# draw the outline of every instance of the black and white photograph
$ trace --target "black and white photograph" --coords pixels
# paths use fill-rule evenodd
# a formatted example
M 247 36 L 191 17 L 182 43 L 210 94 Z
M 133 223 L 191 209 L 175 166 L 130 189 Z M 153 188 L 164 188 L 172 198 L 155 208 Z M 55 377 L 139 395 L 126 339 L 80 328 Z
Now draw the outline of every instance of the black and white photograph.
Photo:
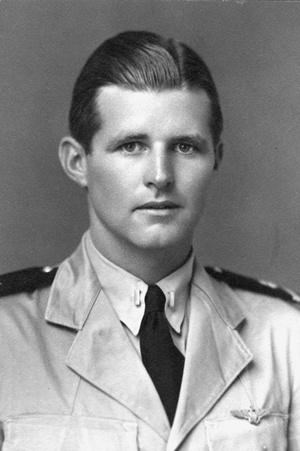
M 159 0 L 0 0 L 0 451 L 300 451 L 300 5 L 299 1 Z

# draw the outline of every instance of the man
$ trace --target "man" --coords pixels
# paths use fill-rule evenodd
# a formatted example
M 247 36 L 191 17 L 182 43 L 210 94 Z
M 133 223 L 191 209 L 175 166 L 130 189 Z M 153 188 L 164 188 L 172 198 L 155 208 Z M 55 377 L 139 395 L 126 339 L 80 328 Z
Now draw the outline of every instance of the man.
M 300 299 L 289 292 L 220 270 L 205 269 L 195 260 L 192 248 L 193 234 L 204 206 L 206 190 L 220 165 L 222 157 L 222 117 L 217 91 L 209 70 L 199 56 L 184 44 L 145 32 L 125 32 L 103 43 L 88 60 L 75 84 L 70 114 L 70 135 L 61 141 L 59 155 L 62 166 L 68 176 L 87 191 L 90 225 L 75 253 L 56 268 L 30 269 L 2 277 L 0 360 L 0 415 L 4 451 L 137 450 L 153 451 L 174 450 L 300 450 L 300 314 L 293 304 Z

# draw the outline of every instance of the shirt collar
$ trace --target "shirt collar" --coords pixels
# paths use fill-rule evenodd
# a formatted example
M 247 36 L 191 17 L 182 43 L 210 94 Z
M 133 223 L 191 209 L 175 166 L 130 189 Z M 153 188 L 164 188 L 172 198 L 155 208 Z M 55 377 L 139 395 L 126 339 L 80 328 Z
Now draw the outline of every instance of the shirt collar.
M 83 236 L 83 244 L 86 249 L 87 254 L 98 277 L 102 288 L 111 303 L 119 318 L 131 331 L 134 335 L 138 334 L 143 316 L 145 307 L 144 301 L 148 286 L 145 282 L 105 258 L 96 248 L 92 241 L 89 231 Z M 166 297 L 166 305 L 165 310 L 166 316 L 171 326 L 177 333 L 181 333 L 181 327 L 184 319 L 187 300 L 189 299 L 190 282 L 192 277 L 194 260 L 193 251 L 187 261 L 178 269 L 166 277 L 160 280 L 157 284 L 162 290 Z
M 45 319 L 49 322 L 77 330 L 81 330 L 84 326 L 89 314 L 97 300 L 101 292 L 101 285 L 85 249 L 82 241 L 73 254 L 60 264 L 50 290 L 45 315 Z M 230 328 L 236 328 L 246 316 L 241 304 L 240 300 L 232 289 L 225 284 L 213 280 L 205 271 L 203 267 L 195 264 L 193 270 L 192 290 L 191 297 L 193 294 L 200 300 L 203 294 L 214 306 L 214 310 Z

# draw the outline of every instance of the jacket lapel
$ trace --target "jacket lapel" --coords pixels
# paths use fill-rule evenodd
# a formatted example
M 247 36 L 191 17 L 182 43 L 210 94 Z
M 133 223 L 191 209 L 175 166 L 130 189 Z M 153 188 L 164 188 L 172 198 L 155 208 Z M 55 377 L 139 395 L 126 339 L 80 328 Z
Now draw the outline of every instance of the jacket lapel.
M 139 356 L 122 327 L 115 313 L 102 292 L 97 300 L 84 328 L 77 335 L 67 358 L 67 365 L 84 378 L 132 411 L 138 417 L 147 423 L 166 440 L 170 429 L 167 418 L 159 397 L 150 378 L 143 365 Z
M 69 351 L 66 361 L 67 365 L 80 376 L 132 411 L 136 416 L 147 423 L 163 438 L 167 440 L 170 428 L 166 414 L 153 384 L 141 361 L 140 357 L 123 328 L 116 314 L 102 291 L 97 277 L 90 263 L 82 244 L 74 254 L 61 265 L 58 271 L 50 293 L 46 314 L 47 321 L 66 326 L 78 330 L 77 334 Z
M 235 329 L 244 319 L 243 313 L 234 298 L 234 293 L 222 293 L 222 300 L 207 275 L 202 268 L 195 273 L 191 294 L 191 300 L 189 330 L 187 344 L 185 366 L 177 412 L 168 445 L 168 450 L 176 449 L 188 433 L 198 422 L 202 420 L 227 389 L 252 359 L 252 355 L 245 345 Z

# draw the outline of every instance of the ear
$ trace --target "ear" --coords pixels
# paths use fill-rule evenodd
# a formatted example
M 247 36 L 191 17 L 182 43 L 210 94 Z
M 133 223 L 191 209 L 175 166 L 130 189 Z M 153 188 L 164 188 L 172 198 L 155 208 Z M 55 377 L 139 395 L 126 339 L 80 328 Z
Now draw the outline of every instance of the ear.
M 61 165 L 66 175 L 82 187 L 87 187 L 87 157 L 86 153 L 84 149 L 74 138 L 67 136 L 62 139 L 60 143 L 58 153 Z
M 215 159 L 214 170 L 218 170 L 219 167 L 222 161 L 223 157 L 224 146 L 222 141 L 218 141 L 220 142 L 215 146 Z

